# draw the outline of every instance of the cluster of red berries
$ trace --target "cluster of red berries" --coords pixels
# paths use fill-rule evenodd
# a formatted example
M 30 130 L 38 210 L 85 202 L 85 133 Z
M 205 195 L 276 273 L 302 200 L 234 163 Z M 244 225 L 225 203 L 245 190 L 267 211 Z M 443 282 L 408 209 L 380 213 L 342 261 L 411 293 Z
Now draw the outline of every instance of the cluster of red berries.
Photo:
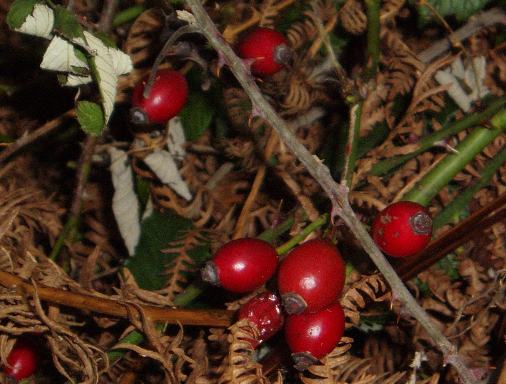
M 152 124 L 164 124 L 179 113 L 185 105 L 188 97 L 188 87 L 185 77 L 177 71 L 168 69 L 162 69 L 157 72 L 148 94 L 144 95 L 149 78 L 149 74 L 134 85 L 131 100 L 132 107 L 130 111 L 131 121 L 135 124 L 147 125 Z M 236 47 L 240 57 L 251 62 L 250 68 L 252 73 L 260 76 L 271 75 L 281 70 L 291 57 L 291 51 L 288 46 L 288 42 L 282 34 L 274 30 L 265 28 L 256 28 L 242 38 Z
M 26 378 L 32 376 L 35 372 L 37 365 L 37 358 L 35 348 L 26 342 L 22 341 L 18 341 L 10 353 L 7 359 L 7 365 L 3 369 L 6 375 L 13 378 L 18 381 Z
M 321 240 L 310 240 L 292 250 L 280 264 L 277 279 L 277 284 L 281 300 L 273 292 L 264 292 L 254 297 L 243 306 L 239 312 L 239 319 L 248 318 L 259 330 L 259 339 L 252 343 L 255 348 L 258 343 L 266 340 L 280 330 L 284 326 L 286 339 L 297 369 L 303 370 L 330 352 L 341 338 L 344 330 L 344 313 L 337 300 L 344 286 L 345 274 L 345 265 L 339 252 L 332 244 Z M 265 241 L 249 238 L 244 238 L 231 241 L 221 247 L 202 270 L 202 279 L 236 293 L 251 292 L 266 283 L 276 271 L 278 256 L 275 249 Z M 285 320 L 282 308 L 287 315 Z

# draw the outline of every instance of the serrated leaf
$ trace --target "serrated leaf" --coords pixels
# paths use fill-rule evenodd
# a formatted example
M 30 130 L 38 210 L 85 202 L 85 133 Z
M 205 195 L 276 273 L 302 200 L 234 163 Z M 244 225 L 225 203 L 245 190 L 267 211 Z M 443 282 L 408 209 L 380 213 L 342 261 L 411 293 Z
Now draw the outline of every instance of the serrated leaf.
M 16 28 L 16 31 L 28 34 L 45 38 L 50 38 L 51 34 L 52 34 L 55 17 L 52 9 L 42 4 L 35 4 L 33 11 L 30 15 L 27 16 L 23 24 L 18 28 Z
M 82 71 L 89 71 L 89 67 L 86 59 L 84 55 L 80 56 L 76 56 L 76 50 L 73 44 L 58 36 L 54 36 L 47 48 L 40 66 L 43 69 L 61 72 L 69 72 L 81 75 L 85 75 Z M 84 61 L 82 60 L 84 56 Z
M 36 3 L 36 0 L 15 0 L 12 4 L 6 17 L 6 21 L 11 29 L 16 29 L 20 27 L 24 23 L 26 19 L 32 12 Z
M 192 228 L 192 222 L 175 214 L 168 212 L 163 214 L 156 211 L 141 223 L 141 233 L 139 242 L 135 250 L 135 254 L 126 261 L 125 264 L 133 274 L 140 287 L 144 289 L 154 290 L 162 288 L 166 280 L 166 276 L 163 275 L 163 267 L 169 264 L 175 256 L 171 254 L 162 253 L 161 250 L 167 248 L 170 243 L 176 240 L 180 231 L 188 230 Z
M 189 96 L 188 100 L 183 110 L 181 111 L 180 116 L 185 132 L 187 140 L 194 140 L 200 137 L 204 133 L 211 123 L 214 113 L 214 109 L 207 99 L 205 95 L 199 92 L 192 92 Z
M 56 6 L 54 10 L 55 12 L 55 20 L 54 29 L 58 32 L 65 37 L 70 40 L 83 37 L 83 30 L 81 26 L 73 14 L 65 8 L 61 6 Z
M 138 200 L 135 192 L 132 172 L 126 152 L 110 147 L 109 152 L 111 159 L 111 165 L 110 167 L 112 182 L 114 189 L 114 193 L 112 201 L 112 208 L 119 230 L 129 254 L 133 255 L 140 238 L 140 209 Z
M 92 60 L 94 64 L 94 70 L 102 100 L 102 104 L 106 123 L 108 122 L 114 106 L 116 93 L 117 79 L 119 75 L 129 72 L 132 68 L 130 57 L 124 53 L 117 49 L 108 47 L 99 39 L 85 30 L 84 34 L 86 42 L 89 47 L 94 53 Z
M 168 151 L 162 150 L 156 150 L 144 158 L 144 161 L 148 166 L 157 176 L 162 182 L 172 188 L 175 192 L 188 201 L 192 199 L 191 193 L 187 185 L 181 176 L 172 155 Z
M 74 87 L 86 84 L 88 84 L 93 81 L 92 77 L 90 76 L 82 76 L 75 74 L 68 74 L 64 82 L 62 82 L 62 85 Z
M 77 110 L 76 112 L 77 118 L 84 132 L 93 135 L 99 135 L 102 131 L 104 127 L 104 115 L 101 107 L 97 104 L 92 102 L 86 101 L 81 101 L 77 103 Z
M 464 21 L 487 5 L 492 0 L 427 0 L 427 2 L 441 17 L 454 16 L 460 21 Z M 419 5 L 419 1 L 411 0 L 411 3 L 418 5 L 418 9 L 422 23 L 434 18 L 434 14 L 429 7 L 423 5 Z

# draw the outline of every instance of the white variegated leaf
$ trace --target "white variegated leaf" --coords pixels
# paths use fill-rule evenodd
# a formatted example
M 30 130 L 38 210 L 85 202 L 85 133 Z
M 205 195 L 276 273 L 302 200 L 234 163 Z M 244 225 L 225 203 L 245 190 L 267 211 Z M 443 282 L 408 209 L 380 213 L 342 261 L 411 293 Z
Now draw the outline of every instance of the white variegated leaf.
M 124 54 L 122 55 L 115 52 L 112 55 L 111 50 L 119 51 L 115 49 L 107 47 L 102 41 L 89 32 L 84 32 L 86 42 L 94 54 L 93 58 L 98 75 L 98 83 L 99 89 L 102 99 L 102 103 L 106 123 L 108 122 L 114 106 L 118 74 L 117 71 L 124 73 L 132 68 L 130 60 L 128 56 Z
M 110 168 L 114 189 L 114 193 L 112 201 L 112 209 L 121 235 L 128 251 L 129 255 L 133 255 L 140 238 L 141 231 L 139 218 L 140 212 L 139 202 L 135 193 L 132 172 L 126 152 L 110 147 L 109 152 L 111 159 L 111 164 Z
M 54 14 L 51 8 L 43 4 L 35 4 L 32 14 L 27 17 L 25 21 L 16 31 L 28 34 L 45 38 L 50 38 L 54 23 Z
M 186 154 L 184 147 L 185 142 L 186 144 L 186 139 L 184 129 L 180 117 L 177 116 L 169 120 L 167 127 L 168 132 L 167 139 L 167 146 L 168 150 L 173 157 L 178 160 L 183 160 Z
M 133 67 L 132 62 L 129 55 L 126 54 L 120 50 L 112 47 L 108 47 L 108 51 L 111 58 L 113 67 L 115 72 L 117 76 L 127 74 L 132 71 Z
M 171 154 L 164 150 L 156 150 L 147 156 L 144 161 L 163 183 L 172 188 L 175 192 L 188 201 L 192 199 L 191 193 L 187 185 L 181 176 L 174 160 Z
M 67 77 L 67 82 L 63 85 L 68 86 L 78 86 L 82 85 L 87 84 L 93 81 L 93 80 L 91 76 L 78 76 L 80 75 L 69 74 Z
M 55 35 L 47 48 L 40 66 L 43 69 L 61 72 L 68 72 L 72 73 L 75 72 L 75 67 L 79 67 L 89 69 L 88 63 L 81 61 L 75 54 L 74 45 L 66 40 Z
M 98 75 L 98 85 L 102 100 L 102 106 L 104 110 L 105 121 L 108 122 L 113 109 L 116 93 L 117 76 L 109 54 L 108 49 L 102 41 L 89 32 L 85 31 L 84 33 L 86 41 L 89 47 L 95 53 L 93 58 Z

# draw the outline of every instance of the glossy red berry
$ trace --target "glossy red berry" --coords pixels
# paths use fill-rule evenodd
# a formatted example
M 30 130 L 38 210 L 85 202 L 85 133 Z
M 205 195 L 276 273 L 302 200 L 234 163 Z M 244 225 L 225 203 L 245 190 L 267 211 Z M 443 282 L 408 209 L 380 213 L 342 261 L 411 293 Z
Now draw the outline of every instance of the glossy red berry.
M 278 332 L 282 328 L 284 320 L 282 312 L 281 303 L 277 295 L 271 292 L 264 292 L 251 299 L 240 308 L 238 316 L 239 320 L 248 319 L 256 326 L 259 332 L 259 338 L 253 343 L 255 348 L 259 344 L 268 339 Z
M 31 346 L 27 344 L 23 343 L 17 343 L 12 350 L 9 355 L 7 359 L 8 364 L 4 369 L 5 373 L 9 376 L 13 377 L 17 380 L 21 380 L 30 376 L 34 374 L 37 366 L 37 358 L 35 349 Z
M 278 257 L 277 253 L 274 247 L 268 243 L 262 240 L 251 238 L 244 238 L 231 241 L 221 247 L 214 255 L 212 261 L 208 262 L 202 271 L 202 278 L 207 281 L 213 284 L 218 285 L 231 292 L 240 293 L 250 292 L 262 286 L 273 274 L 276 268 Z
M 304 311 L 316 312 L 336 301 L 343 288 L 345 280 L 345 264 L 339 252 L 335 246 L 323 240 L 315 239 L 306 242 L 292 250 L 282 262 L 278 274 L 278 286 L 286 312 L 290 314 L 298 314 Z
M 157 71 L 156 76 L 148 96 L 145 99 L 143 94 L 149 75 L 145 77 L 134 86 L 131 101 L 132 104 L 131 115 L 132 122 L 136 124 L 149 124 L 154 123 L 161 124 L 165 123 L 180 112 L 186 103 L 188 94 L 188 88 L 186 80 L 183 75 L 176 71 L 168 69 L 162 69 Z
M 372 236 L 375 242 L 382 251 L 393 257 L 403 257 L 410 256 L 424 249 L 430 240 L 432 232 L 432 221 L 425 207 L 417 203 L 406 201 L 399 201 L 388 206 L 377 215 L 372 225 Z
M 254 60 L 251 66 L 252 73 L 259 75 L 270 75 L 275 73 L 282 69 L 285 64 L 291 59 L 291 51 L 288 46 L 288 42 L 284 35 L 274 30 L 266 28 L 256 28 L 247 34 L 238 44 L 237 49 L 240 57 L 244 59 L 249 59 Z
M 292 353 L 292 357 L 295 363 L 295 368 L 302 371 L 333 350 L 343 335 L 345 324 L 345 317 L 344 312 L 339 303 L 334 303 L 320 311 L 313 313 L 303 313 L 299 315 L 291 315 L 287 317 L 285 327 L 285 338 Z

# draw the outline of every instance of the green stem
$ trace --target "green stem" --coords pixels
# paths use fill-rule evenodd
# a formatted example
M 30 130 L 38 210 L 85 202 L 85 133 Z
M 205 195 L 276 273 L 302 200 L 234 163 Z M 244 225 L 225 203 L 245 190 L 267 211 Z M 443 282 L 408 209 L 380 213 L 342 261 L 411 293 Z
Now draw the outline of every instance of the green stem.
M 403 164 L 427 150 L 433 147 L 439 142 L 464 130 L 485 122 L 502 109 L 506 103 L 506 99 L 505 97 L 494 100 L 483 112 L 470 114 L 464 118 L 438 131 L 426 136 L 420 140 L 418 148 L 409 154 L 391 157 L 379 162 L 372 167 L 370 174 L 376 176 L 381 176 L 386 174 L 395 168 Z
M 433 223 L 434 230 L 452 221 L 458 221 L 460 212 L 466 208 L 473 197 L 480 189 L 488 185 L 490 181 L 496 172 L 506 161 L 506 146 L 493 158 L 488 162 L 482 172 L 481 176 L 477 181 L 458 196 L 448 205 L 434 218 Z
M 416 202 L 422 205 L 428 205 L 432 198 L 436 196 L 467 164 L 491 142 L 505 130 L 506 126 L 506 109 L 495 116 L 491 121 L 493 128 L 476 127 L 456 148 L 458 153 L 445 155 L 447 156 L 407 193 L 403 197 L 402 199 Z
M 367 11 L 368 30 L 367 31 L 367 48 L 369 60 L 368 78 L 370 79 L 374 78 L 378 69 L 380 54 L 380 0 L 365 0 Z
M 280 256 L 286 253 L 296 246 L 310 234 L 318 228 L 324 225 L 328 220 L 328 214 L 324 214 L 311 223 L 291 239 L 285 243 L 275 249 Z
M 361 102 L 352 107 L 350 110 L 350 118 L 349 127 L 348 138 L 345 150 L 345 162 L 343 174 L 341 182 L 350 188 L 352 184 L 352 177 L 355 169 L 355 165 L 357 157 L 358 146 L 361 123 L 361 119 L 362 109 L 363 103 Z
M 70 216 L 65 224 L 63 229 L 58 238 L 49 256 L 50 260 L 55 260 L 59 254 L 66 240 L 68 240 L 72 242 L 75 237 L 76 232 L 79 222 L 79 218 L 75 216 Z
M 128 8 L 116 14 L 113 19 L 112 26 L 115 28 L 121 25 L 129 22 L 132 21 L 138 17 L 145 9 L 146 8 L 142 5 L 135 5 L 133 6 Z
M 295 221 L 293 214 L 277 226 L 273 228 L 268 229 L 262 232 L 257 238 L 268 242 L 272 243 L 282 235 L 290 230 Z

